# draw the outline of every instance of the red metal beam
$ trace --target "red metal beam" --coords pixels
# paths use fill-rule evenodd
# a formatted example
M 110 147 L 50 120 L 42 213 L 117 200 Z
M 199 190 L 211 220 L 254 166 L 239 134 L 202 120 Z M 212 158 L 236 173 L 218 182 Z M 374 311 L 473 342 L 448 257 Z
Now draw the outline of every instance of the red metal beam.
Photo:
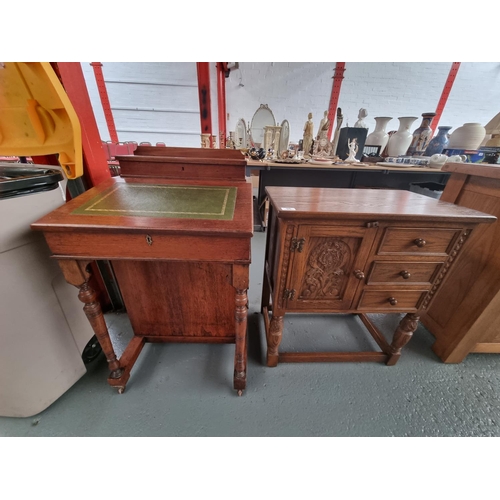
M 217 87 L 218 95 L 218 115 L 219 137 L 219 148 L 224 149 L 226 146 L 226 100 L 225 81 L 227 69 L 227 63 L 223 62 L 217 62 Z
M 431 127 L 433 134 L 436 129 L 439 123 L 442 113 L 444 109 L 449 96 L 461 63 L 459 62 L 453 62 L 439 101 L 436 110 L 436 115 L 432 121 Z
M 329 107 L 328 113 L 328 117 L 330 124 L 328 132 L 328 140 L 331 141 L 332 139 L 332 134 L 337 114 L 337 110 L 339 99 L 341 86 L 345 69 L 345 62 L 337 62 L 336 65 L 333 80 L 332 92 Z
M 208 134 L 212 135 L 211 110 L 210 87 L 210 77 L 209 62 L 196 62 L 197 67 L 198 87 L 200 110 L 201 132 L 203 134 Z
M 115 143 L 119 142 L 115 124 L 112 112 L 104 78 L 102 67 L 103 66 L 101 62 L 91 62 L 94 72 L 99 93 L 100 98 L 104 113 L 111 141 Z
M 57 65 L 62 83 L 80 121 L 82 133 L 82 142 L 85 176 L 90 185 L 94 186 L 111 177 L 111 174 L 108 165 L 89 96 L 80 62 L 59 62 Z

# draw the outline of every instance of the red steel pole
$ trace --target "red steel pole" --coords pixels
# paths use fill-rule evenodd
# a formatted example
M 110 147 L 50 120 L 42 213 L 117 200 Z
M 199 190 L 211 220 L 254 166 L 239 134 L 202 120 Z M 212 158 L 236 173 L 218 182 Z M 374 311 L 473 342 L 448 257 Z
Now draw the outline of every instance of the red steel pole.
M 217 74 L 218 108 L 219 141 L 219 148 L 224 149 L 226 146 L 226 98 L 225 81 L 227 69 L 227 63 L 221 62 L 217 62 Z
M 337 114 L 337 108 L 339 100 L 341 86 L 345 69 L 345 62 L 337 62 L 336 65 L 333 80 L 332 92 L 329 107 L 328 113 L 328 117 L 330 124 L 328 132 L 328 140 L 331 141 L 332 139 L 332 133 L 334 129 L 334 125 Z
M 105 83 L 102 67 L 103 66 L 101 62 L 91 62 L 94 72 L 99 93 L 100 98 L 104 113 L 111 141 L 115 143 L 119 142 L 115 124 Z
M 449 96 L 461 63 L 459 62 L 453 62 L 439 101 L 436 110 L 436 115 L 432 121 L 431 126 L 433 133 L 436 129 L 439 123 L 442 113 L 444 109 Z
M 94 186 L 111 177 L 110 171 L 102 144 L 81 66 L 80 62 L 58 62 L 57 65 L 60 75 L 62 83 L 80 121 L 82 134 L 82 144 L 85 173 L 88 181 Z
M 201 132 L 203 134 L 208 134 L 212 135 L 211 110 L 210 87 L 210 79 L 209 62 L 196 62 L 197 67 L 198 87 L 200 110 Z

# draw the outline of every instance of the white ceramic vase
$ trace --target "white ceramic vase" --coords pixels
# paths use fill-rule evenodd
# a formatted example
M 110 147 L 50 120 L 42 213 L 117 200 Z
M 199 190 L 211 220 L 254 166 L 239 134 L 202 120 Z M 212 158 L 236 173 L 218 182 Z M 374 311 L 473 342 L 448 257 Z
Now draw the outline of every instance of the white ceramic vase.
M 398 156 L 405 155 L 413 139 L 413 134 L 409 131 L 415 121 L 419 118 L 417 117 L 399 117 L 400 125 L 398 131 L 390 137 L 388 144 L 388 156 Z
M 476 150 L 478 149 L 486 134 L 486 129 L 479 123 L 465 123 L 464 125 L 456 129 L 451 135 L 447 149 L 453 149 Z
M 389 135 L 386 131 L 386 127 L 389 121 L 392 120 L 392 117 L 375 117 L 376 125 L 375 130 L 367 136 L 365 143 L 366 146 L 381 146 L 380 150 L 380 154 L 383 152 L 386 146 L 389 139 Z

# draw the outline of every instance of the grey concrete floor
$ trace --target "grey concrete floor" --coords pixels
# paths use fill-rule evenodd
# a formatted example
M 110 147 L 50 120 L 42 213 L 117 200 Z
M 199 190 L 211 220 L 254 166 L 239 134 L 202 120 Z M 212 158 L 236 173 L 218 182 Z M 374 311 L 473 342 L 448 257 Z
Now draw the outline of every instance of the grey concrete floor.
M 106 379 L 108 371 L 103 355 L 89 365 L 87 374 L 47 409 L 34 418 L 0 418 L 0 436 L 366 436 L 500 436 L 500 356 L 473 354 L 457 365 L 444 365 L 431 350 L 434 338 L 423 326 L 419 327 L 396 366 L 388 367 L 381 363 L 291 363 L 272 368 L 265 367 L 265 339 L 262 317 L 259 313 L 265 233 L 256 232 L 252 241 L 252 259 L 249 296 L 249 349 L 247 391 L 239 398 L 232 388 L 234 345 L 178 344 L 147 344 L 134 367 L 126 392 L 120 395 L 108 386 Z M 285 317 L 283 350 L 349 350 L 370 348 L 374 344 L 358 319 L 347 315 L 290 315 Z M 117 353 L 121 353 L 133 334 L 126 314 L 108 313 L 106 318 Z M 400 319 L 400 315 L 370 315 L 389 339 Z

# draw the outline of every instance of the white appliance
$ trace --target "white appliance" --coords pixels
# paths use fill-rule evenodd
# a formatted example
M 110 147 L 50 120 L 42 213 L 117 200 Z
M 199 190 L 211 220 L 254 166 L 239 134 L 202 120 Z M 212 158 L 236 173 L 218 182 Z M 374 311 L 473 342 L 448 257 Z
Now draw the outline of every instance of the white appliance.
M 94 338 L 94 333 L 83 311 L 83 305 L 78 299 L 78 290 L 66 282 L 56 261 L 50 257 L 50 252 L 42 234 L 31 230 L 30 224 L 65 203 L 65 190 L 66 180 L 56 167 L 45 167 L 23 164 L 0 164 L 0 416 L 19 417 L 29 417 L 43 411 L 63 394 L 87 372 L 81 356 L 87 344 Z

